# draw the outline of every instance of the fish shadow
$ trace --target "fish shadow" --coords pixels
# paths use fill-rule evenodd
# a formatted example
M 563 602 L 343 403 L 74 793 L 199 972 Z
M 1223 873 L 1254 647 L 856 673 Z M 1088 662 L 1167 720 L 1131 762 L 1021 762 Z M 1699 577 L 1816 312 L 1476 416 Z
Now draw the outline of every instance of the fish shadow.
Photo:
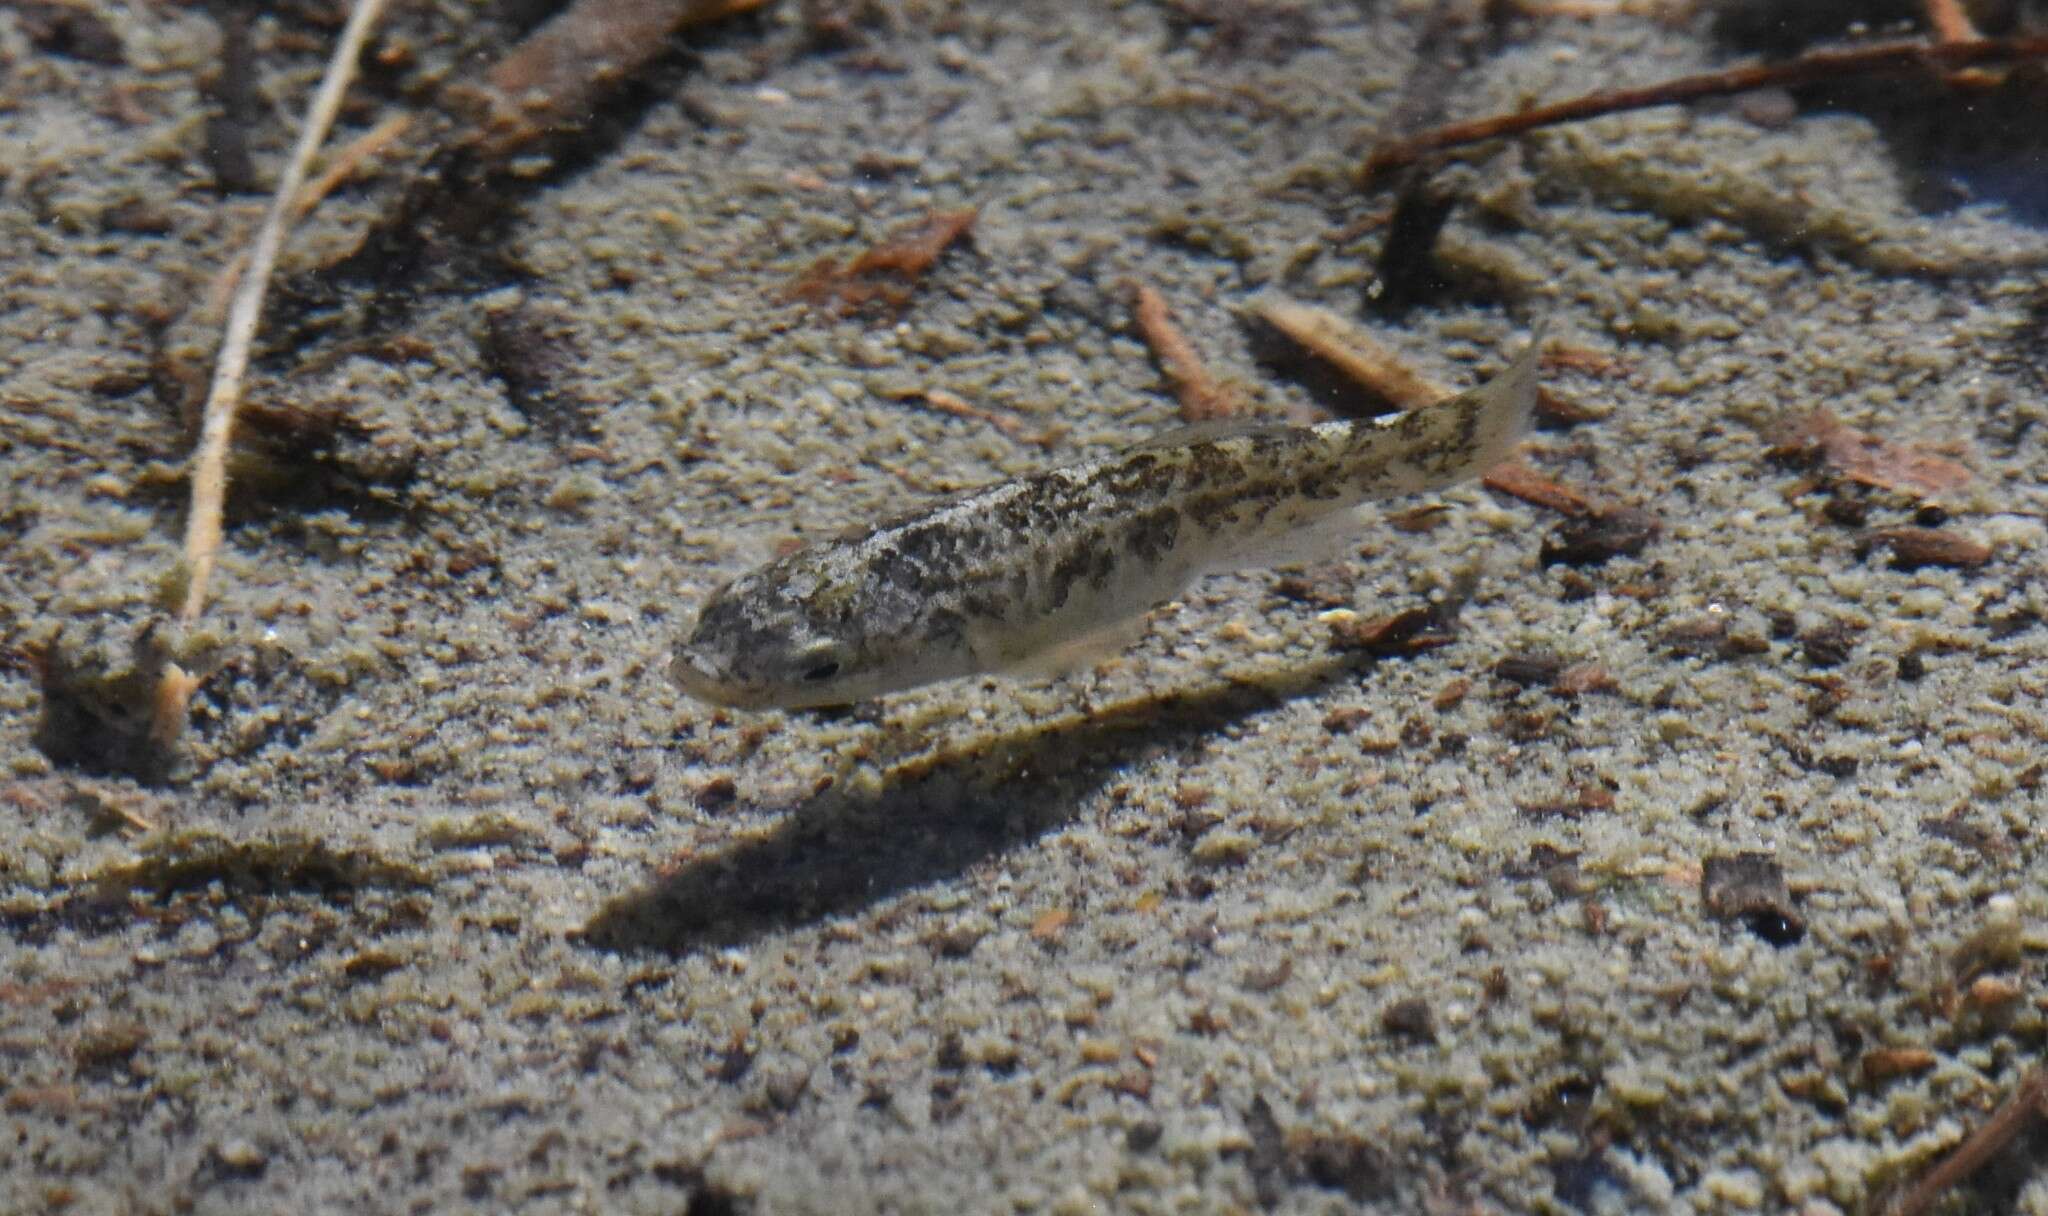
M 1096 706 L 1069 719 L 947 745 L 886 771 L 879 789 L 845 790 L 837 785 L 799 804 L 769 834 L 681 864 L 650 885 L 609 901 L 579 932 L 583 942 L 608 951 L 680 954 L 745 944 L 765 935 L 865 909 L 911 889 L 953 876 L 1074 821 L 1090 793 L 1134 761 L 1201 737 L 1370 668 L 1381 659 L 1336 653 L 1277 674 L 1220 681 L 1191 690 L 1157 693 Z

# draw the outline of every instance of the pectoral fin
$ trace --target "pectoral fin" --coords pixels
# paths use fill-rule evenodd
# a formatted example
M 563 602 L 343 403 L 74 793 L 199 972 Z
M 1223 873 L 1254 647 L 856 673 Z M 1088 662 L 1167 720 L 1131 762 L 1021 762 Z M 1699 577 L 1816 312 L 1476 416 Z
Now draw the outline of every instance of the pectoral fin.
M 1148 615 L 1141 613 L 1083 634 L 1009 656 L 993 669 L 995 674 L 1018 679 L 1047 680 L 1089 667 L 1124 650 L 1144 636 L 1148 628 Z

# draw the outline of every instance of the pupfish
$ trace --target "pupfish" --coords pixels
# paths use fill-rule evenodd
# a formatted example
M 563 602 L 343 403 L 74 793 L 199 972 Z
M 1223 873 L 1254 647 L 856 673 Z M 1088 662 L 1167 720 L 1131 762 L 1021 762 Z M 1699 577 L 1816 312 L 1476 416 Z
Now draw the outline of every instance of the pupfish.
M 813 707 L 844 704 L 945 680 L 989 674 L 1047 676 L 1083 665 L 1141 636 L 1149 610 L 1176 598 L 1203 575 L 1342 556 L 1366 522 L 1367 503 L 1444 488 L 1477 476 L 1508 457 L 1531 428 L 1536 399 L 1538 336 L 1502 374 L 1469 392 L 1406 413 L 1369 420 L 1183 428 L 1131 447 L 965 493 L 841 539 L 806 547 L 738 577 L 711 595 L 675 652 L 671 672 L 684 691 L 708 703 L 748 709 Z

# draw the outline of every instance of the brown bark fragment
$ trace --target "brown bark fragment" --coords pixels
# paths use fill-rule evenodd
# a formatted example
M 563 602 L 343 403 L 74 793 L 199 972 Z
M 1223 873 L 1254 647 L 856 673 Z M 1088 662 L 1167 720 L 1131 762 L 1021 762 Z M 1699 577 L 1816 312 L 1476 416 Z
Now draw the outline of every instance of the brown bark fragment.
M 1972 569 L 1983 565 L 1990 560 L 1993 551 L 1989 545 L 1969 537 L 1940 529 L 1913 526 L 1871 530 L 1859 541 L 1858 551 L 1865 554 L 1880 548 L 1890 551 L 1893 566 L 1904 571 L 1929 566 L 1964 569 Z
M 1844 424 L 1823 407 L 1799 420 L 1769 452 L 1777 458 L 1818 464 L 1832 476 L 1921 499 L 1953 493 L 1968 485 L 1975 476 L 1967 466 L 1914 445 L 1895 443 Z

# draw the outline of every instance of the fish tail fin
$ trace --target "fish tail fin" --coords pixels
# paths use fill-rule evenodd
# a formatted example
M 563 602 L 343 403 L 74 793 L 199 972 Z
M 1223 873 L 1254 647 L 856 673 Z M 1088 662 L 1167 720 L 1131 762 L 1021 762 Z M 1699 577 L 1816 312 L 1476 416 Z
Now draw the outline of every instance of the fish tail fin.
M 1506 369 L 1488 382 L 1471 391 L 1477 402 L 1477 433 L 1474 437 L 1471 476 L 1480 475 L 1513 456 L 1517 448 L 1534 431 L 1539 395 L 1540 353 L 1549 328 L 1547 316 L 1534 325 L 1529 343 Z

